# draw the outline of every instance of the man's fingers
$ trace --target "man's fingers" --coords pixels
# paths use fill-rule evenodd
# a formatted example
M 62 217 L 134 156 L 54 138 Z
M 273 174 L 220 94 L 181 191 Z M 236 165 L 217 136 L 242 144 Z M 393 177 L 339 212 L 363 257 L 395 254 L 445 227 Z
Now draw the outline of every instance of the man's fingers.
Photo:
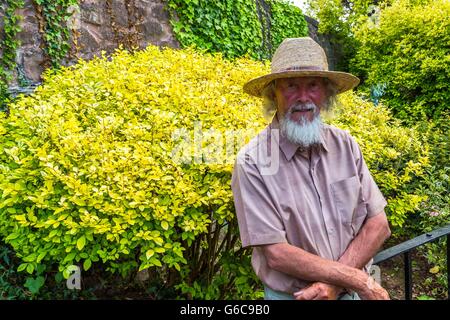
M 326 297 L 320 294 L 318 294 L 313 298 L 310 300 L 328 300 Z
M 314 286 L 312 286 L 295 293 L 294 294 L 295 299 L 298 300 L 312 300 L 318 296 L 319 290 Z
M 300 292 L 300 293 L 296 295 L 294 293 L 295 300 L 305 300 L 303 293 L 304 292 Z
M 338 294 L 340 290 L 335 286 L 318 282 L 316 282 L 308 287 L 294 293 L 295 300 L 333 300 L 337 299 Z
M 301 291 L 296 292 L 295 291 L 293 295 L 296 300 L 301 300 L 301 298 L 304 292 L 304 290 L 299 290 Z
M 301 296 L 303 298 L 300 300 L 313 300 L 317 297 L 319 292 L 317 291 L 319 290 L 308 290 L 310 291 L 306 292 Z

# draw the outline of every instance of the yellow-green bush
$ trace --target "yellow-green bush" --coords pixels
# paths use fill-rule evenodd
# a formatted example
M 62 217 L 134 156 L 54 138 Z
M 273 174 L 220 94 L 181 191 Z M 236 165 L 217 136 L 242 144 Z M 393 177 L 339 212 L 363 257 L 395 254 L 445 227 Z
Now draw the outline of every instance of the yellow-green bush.
M 185 140 L 176 140 L 175 129 L 184 129 L 193 140 L 197 123 L 205 130 L 213 128 L 225 138 L 234 128 L 257 128 L 263 125 L 256 99 L 241 94 L 244 80 L 260 74 L 265 67 L 260 63 L 244 60 L 229 62 L 219 56 L 205 55 L 191 51 L 160 50 L 150 45 L 146 50 L 132 54 L 122 51 L 115 54 L 109 62 L 106 58 L 78 64 L 46 76 L 45 83 L 31 96 L 22 98 L 10 106 L 11 116 L 0 123 L 0 233 L 13 247 L 24 262 L 18 269 L 32 273 L 41 264 L 57 263 L 61 272 L 70 264 L 82 264 L 87 271 L 93 263 L 104 263 L 108 270 L 125 273 L 151 267 L 173 282 L 179 269 L 187 282 L 185 292 L 198 281 L 205 292 L 193 292 L 195 297 L 243 297 L 254 294 L 253 290 L 223 289 L 238 280 L 242 288 L 250 277 L 241 275 L 248 273 L 249 262 L 236 269 L 232 261 L 248 260 L 248 252 L 237 249 L 237 235 L 230 184 L 232 166 L 238 146 L 216 162 L 194 163 L 194 157 L 202 157 L 202 150 L 193 148 L 191 163 L 178 163 L 171 153 Z M 222 282 L 205 291 L 213 276 L 222 277 Z M 204 137 L 202 146 L 206 148 L 217 134 L 211 138 Z M 219 263 L 223 252 L 230 256 Z
M 10 106 L 10 117 L 0 120 L 0 234 L 24 262 L 18 268 L 31 274 L 56 267 L 62 273 L 69 264 L 80 264 L 88 273 L 93 264 L 103 266 L 106 271 L 117 271 L 124 275 L 148 268 L 167 287 L 177 289 L 180 296 L 195 298 L 258 298 L 257 280 L 251 269 L 249 251 L 240 248 L 230 183 L 231 174 L 236 152 L 245 141 L 265 126 L 260 110 L 260 101 L 242 93 L 242 85 L 249 79 L 269 71 L 268 65 L 243 59 L 230 62 L 217 55 L 207 55 L 188 50 L 159 49 L 151 46 L 133 54 L 118 50 L 110 59 L 100 58 L 47 74 L 44 83 L 33 95 L 20 98 Z M 408 186 L 414 176 L 420 173 L 426 162 L 426 149 L 418 144 L 414 130 L 400 128 L 384 109 L 373 107 L 349 94 L 343 97 L 344 105 L 338 113 L 336 123 L 352 131 L 361 145 L 376 179 L 390 202 L 391 221 L 399 226 L 418 200 Z

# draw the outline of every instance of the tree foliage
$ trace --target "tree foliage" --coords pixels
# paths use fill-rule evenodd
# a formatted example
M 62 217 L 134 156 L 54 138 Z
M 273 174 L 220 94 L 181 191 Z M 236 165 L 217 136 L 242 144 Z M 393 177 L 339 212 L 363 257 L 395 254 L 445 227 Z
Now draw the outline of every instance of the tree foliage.
M 418 5 L 411 5 L 409 1 L 399 0 L 383 10 L 377 25 L 366 23 L 359 28 L 355 35 L 360 44 L 358 52 L 352 62 L 352 69 L 366 79 L 366 85 L 370 86 L 379 83 L 386 83 L 386 88 L 384 98 L 385 102 L 392 108 L 396 116 L 406 120 L 416 121 L 422 119 L 449 119 L 450 101 L 450 34 L 450 2 L 443 0 L 437 0 Z

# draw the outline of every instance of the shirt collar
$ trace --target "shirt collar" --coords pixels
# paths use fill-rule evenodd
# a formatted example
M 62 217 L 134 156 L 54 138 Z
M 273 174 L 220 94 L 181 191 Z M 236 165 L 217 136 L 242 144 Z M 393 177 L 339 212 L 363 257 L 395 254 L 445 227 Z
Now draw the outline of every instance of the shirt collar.
M 294 155 L 297 151 L 301 152 L 304 151 L 299 144 L 294 143 L 290 141 L 280 133 L 279 136 L 279 145 L 287 160 L 290 161 Z M 327 147 L 323 129 L 322 127 L 319 148 L 324 150 L 324 151 L 328 152 L 328 147 Z M 270 125 L 270 129 L 280 129 L 278 118 L 278 113 L 274 116 Z M 323 126 L 325 129 L 327 126 L 325 123 Z

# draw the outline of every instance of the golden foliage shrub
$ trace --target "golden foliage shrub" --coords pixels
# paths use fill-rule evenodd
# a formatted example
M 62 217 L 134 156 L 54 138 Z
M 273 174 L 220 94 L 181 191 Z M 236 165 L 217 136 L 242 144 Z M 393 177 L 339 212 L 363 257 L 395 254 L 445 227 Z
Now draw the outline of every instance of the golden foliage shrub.
M 242 83 L 266 70 L 267 66 L 248 60 L 226 61 L 219 55 L 206 55 L 189 50 L 178 51 L 151 46 L 133 54 L 119 50 L 109 59 L 102 57 L 89 62 L 81 61 L 75 66 L 47 74 L 44 83 L 33 95 L 21 98 L 10 107 L 10 117 L 1 121 L 0 129 L 0 233 L 25 262 L 18 268 L 33 273 L 40 264 L 58 263 L 60 273 L 70 265 L 81 264 L 86 272 L 93 263 L 104 263 L 108 270 L 124 273 L 153 267 L 161 274 L 165 272 L 189 277 L 191 284 L 202 277 L 210 281 L 224 252 L 237 261 L 240 254 L 233 255 L 238 239 L 230 183 L 234 155 L 245 140 L 245 133 L 232 131 L 248 127 L 261 129 L 264 125 L 257 100 L 242 93 Z M 221 139 L 226 143 L 222 156 L 212 146 Z M 237 276 L 246 271 L 236 268 Z M 229 282 L 235 279 L 230 270 Z

